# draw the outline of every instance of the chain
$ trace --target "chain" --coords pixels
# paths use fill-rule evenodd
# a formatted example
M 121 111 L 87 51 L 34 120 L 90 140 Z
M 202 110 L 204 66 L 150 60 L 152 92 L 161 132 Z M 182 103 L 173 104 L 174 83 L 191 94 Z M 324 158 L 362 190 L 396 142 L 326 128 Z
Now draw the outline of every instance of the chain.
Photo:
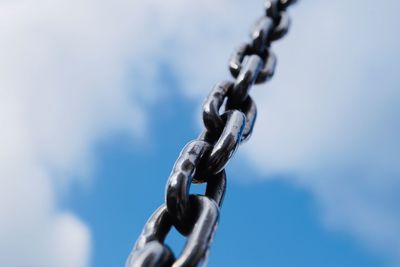
M 126 263 L 126 267 L 170 267 L 197 266 L 204 263 L 218 223 L 219 214 L 226 188 L 226 176 L 224 168 L 236 150 L 240 143 L 248 139 L 251 135 L 256 118 L 257 111 L 255 103 L 248 93 L 252 85 L 266 82 L 273 76 L 276 64 L 276 56 L 271 50 L 271 42 L 279 39 L 287 33 L 290 25 L 290 19 L 285 9 L 297 0 L 266 0 L 265 5 L 265 15 L 257 20 L 251 32 L 251 41 L 243 44 L 236 49 L 229 60 L 229 69 L 235 81 L 224 81 L 216 84 L 204 102 L 202 115 L 205 129 L 197 139 L 190 142 L 183 148 L 174 166 L 167 182 L 165 196 L 165 204 L 158 208 L 146 223 Z M 171 227 L 175 227 L 179 233 L 188 238 L 179 257 L 175 257 L 172 251 L 164 242 Z M 191 183 L 206 183 L 206 191 L 204 195 L 198 195 L 190 194 Z

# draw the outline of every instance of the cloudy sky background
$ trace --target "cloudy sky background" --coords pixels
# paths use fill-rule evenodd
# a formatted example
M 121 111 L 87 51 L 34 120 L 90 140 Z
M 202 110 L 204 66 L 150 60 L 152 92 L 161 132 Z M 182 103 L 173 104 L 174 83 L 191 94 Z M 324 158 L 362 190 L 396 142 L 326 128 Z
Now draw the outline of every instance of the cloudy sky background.
M 14 267 L 72 267 L 121 265 L 145 220 L 162 200 L 163 184 L 181 147 L 200 130 L 199 108 L 202 100 L 217 81 L 228 78 L 226 62 L 233 48 L 247 39 L 250 26 L 262 12 L 262 1 L 207 0 L 191 2 L 180 0 L 162 1 L 24 0 L 0 1 L 0 121 L 3 126 L 0 140 L 0 265 Z M 246 205 L 236 201 L 241 195 L 258 193 L 265 202 L 256 208 L 266 222 L 255 224 L 261 227 L 280 227 L 282 220 L 268 226 L 273 207 L 286 207 L 291 219 L 307 224 L 304 218 L 312 218 L 310 234 L 288 237 L 276 235 L 286 242 L 276 244 L 282 251 L 291 252 L 292 242 L 302 247 L 307 238 L 318 240 L 311 244 L 318 253 L 318 244 L 335 242 L 321 254 L 326 259 L 342 257 L 349 266 L 362 262 L 363 266 L 400 266 L 400 157 L 399 92 L 400 33 L 398 13 L 400 4 L 394 0 L 374 1 L 315 1 L 303 0 L 291 10 L 293 26 L 288 37 L 272 46 L 278 56 L 278 67 L 273 82 L 255 87 L 252 93 L 257 100 L 259 115 L 253 139 L 243 146 L 230 166 L 232 191 L 223 210 L 221 226 L 210 261 L 210 267 L 226 258 L 221 247 L 230 235 L 229 221 L 237 219 L 229 202 Z M 148 165 L 138 161 L 162 160 L 154 179 Z M 272 262 L 274 266 L 293 266 L 282 258 L 266 258 L 257 263 Z M 312 266 L 316 256 L 309 254 L 296 263 Z M 114 219 L 104 221 L 105 211 L 113 210 Z M 284 199 L 304 201 L 304 205 L 295 206 Z M 270 194 L 281 202 L 266 204 Z M 263 251 L 264 242 L 252 242 Z M 238 261 L 233 261 L 229 266 L 244 266 Z M 249 251 L 247 257 L 262 257 Z M 153 185 L 155 191 L 144 191 Z M 276 228 L 279 234 L 287 229 Z M 126 240 L 115 238 L 125 235 Z

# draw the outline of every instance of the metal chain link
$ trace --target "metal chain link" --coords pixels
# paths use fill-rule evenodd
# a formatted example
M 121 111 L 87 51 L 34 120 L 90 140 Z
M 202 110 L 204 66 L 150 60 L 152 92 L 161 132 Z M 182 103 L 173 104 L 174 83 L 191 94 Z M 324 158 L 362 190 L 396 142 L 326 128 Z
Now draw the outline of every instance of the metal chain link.
M 190 142 L 183 148 L 172 170 L 167 183 L 165 195 L 165 204 L 158 208 L 147 222 L 132 251 L 126 263 L 126 267 L 192 267 L 204 263 L 218 223 L 220 209 L 226 189 L 226 182 L 225 167 L 241 142 L 247 140 L 251 135 L 256 118 L 257 112 L 255 103 L 249 95 L 249 91 L 252 85 L 265 82 L 273 76 L 276 65 L 276 55 L 270 50 L 271 42 L 282 38 L 288 31 L 290 24 L 290 19 L 285 9 L 297 0 L 266 0 L 265 5 L 265 15 L 256 21 L 251 32 L 251 42 L 240 45 L 234 52 L 229 61 L 229 69 L 236 81 L 224 81 L 217 84 L 210 93 L 203 104 L 203 120 L 205 129 L 197 139 Z M 180 256 L 176 258 L 171 250 L 164 242 L 171 227 L 175 227 L 179 233 L 188 238 L 186 244 Z M 207 183 L 205 195 L 196 195 L 190 194 L 190 187 L 192 183 Z

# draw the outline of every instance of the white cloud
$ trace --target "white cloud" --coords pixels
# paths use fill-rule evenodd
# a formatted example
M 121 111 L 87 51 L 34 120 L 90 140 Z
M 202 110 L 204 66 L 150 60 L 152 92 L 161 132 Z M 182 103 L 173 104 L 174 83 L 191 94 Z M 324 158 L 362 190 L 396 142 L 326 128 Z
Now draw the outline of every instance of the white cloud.
M 217 4 L 210 0 L 194 4 L 183 0 L 167 1 L 133 1 L 55 0 L 18 0 L 0 2 L 0 121 L 3 126 L 0 140 L 0 265 L 13 267 L 26 266 L 35 267 L 66 266 L 82 267 L 89 265 L 90 251 L 90 230 L 75 214 L 59 209 L 60 192 L 68 192 L 69 185 L 74 182 L 85 182 L 90 175 L 94 155 L 92 148 L 100 139 L 117 132 L 124 132 L 143 137 L 146 126 L 145 105 L 163 96 L 165 92 L 160 89 L 158 67 L 164 59 L 178 62 L 176 68 L 194 78 L 197 65 L 190 61 L 193 52 L 181 47 L 188 46 L 200 50 L 211 50 L 211 46 L 196 47 L 197 35 L 204 38 L 208 34 L 218 36 L 223 29 L 215 22 L 216 27 L 210 24 L 204 29 L 204 17 L 216 22 L 227 21 L 220 13 L 221 8 L 226 5 L 228 13 L 231 9 L 227 0 Z M 219 54 L 220 48 L 209 51 L 209 60 L 196 59 L 202 64 L 212 62 Z M 202 79 L 198 75 L 196 80 L 187 83 L 192 86 Z M 187 71 L 185 65 L 189 65 L 191 70 Z
M 394 1 L 381 1 L 378 5 L 372 1 L 364 1 L 362 5 L 355 1 L 318 1 L 312 2 L 303 1 L 293 12 L 294 22 L 292 31 L 285 41 L 275 46 L 279 56 L 279 64 L 276 77 L 266 88 L 257 88 L 253 91 L 258 101 L 259 117 L 253 139 L 246 148 L 247 154 L 261 172 L 272 178 L 278 174 L 289 174 L 291 181 L 301 185 L 308 189 L 315 195 L 322 212 L 324 221 L 332 228 L 347 231 L 373 248 L 389 256 L 396 262 L 400 262 L 400 214 L 398 210 L 400 187 L 400 128 L 398 124 L 400 91 L 400 77 L 396 74 L 400 57 L 398 50 L 400 42 L 398 25 L 399 21 L 396 9 L 400 6 Z
M 0 45 L 0 122 L 3 127 L 0 139 L 0 234 L 0 265 L 13 267 L 22 266 L 40 267 L 61 266 L 83 267 L 88 265 L 90 248 L 90 231 L 75 215 L 58 210 L 58 193 L 71 183 L 74 177 L 87 177 L 90 172 L 91 148 L 98 139 L 114 131 L 123 130 L 139 135 L 144 122 L 141 106 L 135 99 L 135 92 L 128 91 L 126 63 L 130 38 L 120 38 L 128 33 L 118 32 L 118 22 L 109 25 L 110 18 L 105 17 L 107 6 L 97 6 L 96 1 L 15 1 L 0 3 L 0 34 L 2 38 Z

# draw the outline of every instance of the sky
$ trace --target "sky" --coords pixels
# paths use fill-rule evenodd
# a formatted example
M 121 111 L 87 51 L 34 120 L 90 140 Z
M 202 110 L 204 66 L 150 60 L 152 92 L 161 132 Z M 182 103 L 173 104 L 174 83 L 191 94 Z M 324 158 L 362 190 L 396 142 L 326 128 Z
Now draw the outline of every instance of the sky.
M 0 138 L 0 265 L 11 267 L 88 267 L 123 266 L 126 259 L 147 218 L 163 202 L 165 183 L 180 150 L 201 131 L 201 103 L 214 84 L 229 77 L 227 61 L 232 49 L 249 38 L 250 25 L 262 14 L 263 1 L 209 0 L 192 2 L 180 0 L 161 1 L 111 0 L 5 0 L 0 2 L 0 120 L 3 125 Z M 373 1 L 340 0 L 336 1 L 302 0 L 290 10 L 293 23 L 288 36 L 272 46 L 278 57 L 276 73 L 271 82 L 253 88 L 251 93 L 256 101 L 259 114 L 252 139 L 241 146 L 227 169 L 228 187 L 218 229 L 209 258 L 209 266 L 400 266 L 400 126 L 399 121 L 400 77 L 398 73 L 400 58 L 399 2 L 393 0 Z M 166 241 L 178 254 L 185 240 L 173 231 Z

